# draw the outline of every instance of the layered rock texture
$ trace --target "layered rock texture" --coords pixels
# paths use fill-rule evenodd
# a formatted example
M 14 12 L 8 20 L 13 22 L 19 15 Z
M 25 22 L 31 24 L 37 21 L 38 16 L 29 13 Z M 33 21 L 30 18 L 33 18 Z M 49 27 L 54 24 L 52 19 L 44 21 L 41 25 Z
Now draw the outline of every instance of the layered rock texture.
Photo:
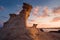
M 10 19 L 6 22 L 4 24 L 3 28 L 0 33 L 0 40 L 31 40 L 31 39 L 27 33 L 26 25 L 26 21 L 30 14 L 30 12 L 32 8 L 32 6 L 28 4 L 24 3 L 23 4 L 22 8 L 23 8 L 21 12 L 20 11 L 19 15 L 13 14 L 8 14 L 10 15 Z
M 3 27 L 0 32 L 0 40 L 60 40 L 60 35 L 59 37 L 60 34 L 58 33 L 49 33 L 43 32 L 39 29 L 36 28 L 37 24 L 33 24 L 33 26 L 31 27 L 26 27 L 26 22 L 28 17 L 29 17 L 32 7 L 32 6 L 26 3 L 23 3 L 22 9 L 23 7 L 22 11 L 18 14 L 20 15 L 13 14 L 9 14 L 10 16 L 9 20 L 6 22 L 5 22 Z

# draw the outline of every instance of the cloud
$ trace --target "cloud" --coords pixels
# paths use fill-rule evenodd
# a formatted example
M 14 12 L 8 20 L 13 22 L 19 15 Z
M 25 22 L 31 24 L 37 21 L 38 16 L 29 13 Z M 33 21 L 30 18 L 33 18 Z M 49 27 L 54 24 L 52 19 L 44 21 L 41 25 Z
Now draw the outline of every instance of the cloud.
M 53 13 L 55 17 L 52 19 L 52 22 L 56 22 L 60 21 L 60 6 L 53 8 L 52 11 L 52 15 Z
M 55 22 L 60 21 L 60 17 L 57 17 L 53 18 L 52 22 Z
M 3 22 L 1 20 L 0 22 L 0 27 L 2 27 L 3 26 Z
M 47 6 L 46 7 L 45 6 L 43 10 L 42 14 L 43 12 L 42 17 L 44 17 L 48 16 L 49 10 Z
M 5 8 L 2 6 L 0 6 L 0 11 L 4 10 Z
M 33 18 L 34 20 L 30 20 L 31 23 L 28 24 L 32 24 L 37 23 L 39 25 L 36 27 L 41 28 L 51 28 L 49 27 L 53 28 L 57 28 L 60 27 L 60 14 L 59 16 L 60 12 L 60 7 L 56 7 L 52 9 L 51 9 L 48 7 L 47 6 L 43 8 L 42 6 L 41 8 L 38 6 L 33 8 L 33 13 L 34 17 Z M 37 15 L 40 13 L 41 13 L 41 15 Z M 59 15 L 54 15 L 57 14 Z M 32 17 L 30 18 L 32 19 Z
M 60 14 L 60 5 L 59 7 L 55 7 L 53 10 L 53 13 L 56 14 Z
M 51 9 L 46 6 L 42 9 L 42 10 L 41 14 L 43 15 L 37 16 L 41 18 L 41 17 L 45 17 L 54 16 L 60 16 L 60 5 L 59 7 L 55 7 Z M 41 9 L 40 8 L 40 10 L 41 10 Z
M 40 6 L 35 6 L 37 7 L 34 7 L 32 11 L 33 15 L 37 15 L 38 14 L 40 10 Z
M 36 17 L 41 18 L 42 16 L 42 18 L 50 16 L 51 10 L 52 9 L 50 9 L 46 6 L 43 8 L 41 8 L 41 12 L 38 13 L 42 13 L 38 16 Z

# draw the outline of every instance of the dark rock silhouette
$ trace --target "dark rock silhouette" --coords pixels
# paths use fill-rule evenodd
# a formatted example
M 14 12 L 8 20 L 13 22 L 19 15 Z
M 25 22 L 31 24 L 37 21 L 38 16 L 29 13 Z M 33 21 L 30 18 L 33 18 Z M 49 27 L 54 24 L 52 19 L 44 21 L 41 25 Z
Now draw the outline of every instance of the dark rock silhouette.
M 60 33 L 60 30 L 58 30 L 58 33 Z
M 49 31 L 52 33 L 60 33 L 60 30 L 56 31 Z
M 41 32 L 45 32 L 44 31 L 41 27 L 40 30 Z

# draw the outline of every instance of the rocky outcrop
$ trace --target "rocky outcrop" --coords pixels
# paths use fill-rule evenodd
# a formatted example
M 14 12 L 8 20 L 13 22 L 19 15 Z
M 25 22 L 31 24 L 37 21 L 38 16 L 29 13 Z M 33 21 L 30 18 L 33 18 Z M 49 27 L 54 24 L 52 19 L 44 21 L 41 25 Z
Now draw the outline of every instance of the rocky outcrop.
M 26 25 L 26 21 L 30 14 L 30 12 L 32 8 L 32 6 L 26 3 L 23 3 L 22 9 L 23 8 L 19 15 L 13 14 L 9 14 L 10 16 L 9 20 L 6 22 L 5 22 L 3 27 L 0 33 L 0 40 L 31 40 L 31 36 L 30 38 L 29 35 L 27 33 Z
M 27 28 L 29 33 L 28 32 L 29 36 L 33 39 L 31 40 L 60 40 L 60 37 L 57 35 L 60 35 L 60 34 L 55 34 L 54 36 L 54 33 L 51 33 L 45 32 L 41 29 L 36 28 L 37 24 L 33 24 L 33 25 L 34 26 L 30 27 Z
M 33 24 L 33 26 L 32 27 L 28 27 L 29 36 L 34 40 L 40 40 L 39 37 L 40 39 L 39 35 L 39 31 L 40 33 L 39 29 L 36 28 L 37 24 Z
M 50 33 L 60 33 L 60 30 L 56 31 L 50 31 Z

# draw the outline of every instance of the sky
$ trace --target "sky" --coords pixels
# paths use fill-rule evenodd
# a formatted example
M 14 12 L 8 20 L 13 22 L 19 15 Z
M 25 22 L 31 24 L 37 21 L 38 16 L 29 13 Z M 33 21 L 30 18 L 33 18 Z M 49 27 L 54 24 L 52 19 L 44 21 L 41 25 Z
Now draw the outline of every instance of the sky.
M 29 4 L 33 6 L 33 8 L 30 14 L 30 18 L 29 16 L 27 23 L 28 26 L 32 26 L 34 24 L 38 24 L 37 27 L 38 28 L 60 28 L 60 0 L 0 0 L 0 25 L 2 26 L 4 22 L 6 22 L 9 18 L 9 14 L 12 13 L 10 14 L 16 13 L 14 14 L 19 14 L 19 12 L 22 8 L 23 2 L 29 3 Z

